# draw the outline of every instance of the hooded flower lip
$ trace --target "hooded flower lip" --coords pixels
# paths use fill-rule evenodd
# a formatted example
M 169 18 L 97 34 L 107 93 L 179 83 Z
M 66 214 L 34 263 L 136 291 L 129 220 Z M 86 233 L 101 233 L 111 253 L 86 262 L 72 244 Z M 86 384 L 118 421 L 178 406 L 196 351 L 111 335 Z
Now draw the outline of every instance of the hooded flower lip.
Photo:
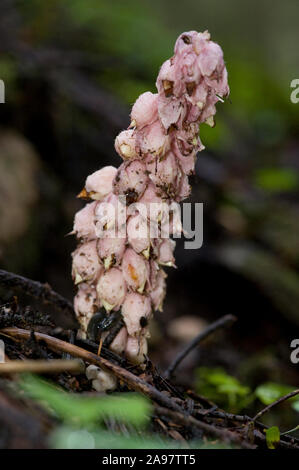
M 169 236 L 180 237 L 183 232 L 180 203 L 190 195 L 189 175 L 193 174 L 197 152 L 204 149 L 199 136 L 199 127 L 202 122 L 214 127 L 215 123 L 216 104 L 229 94 L 226 69 L 221 48 L 211 40 L 208 32 L 189 31 L 179 35 L 174 48 L 174 55 L 162 65 L 156 81 L 157 93 L 145 92 L 136 101 L 131 110 L 131 123 L 128 129 L 121 132 L 115 139 L 115 150 L 124 161 L 117 170 L 111 166 L 105 167 L 89 176 L 81 196 L 95 200 L 75 215 L 74 231 L 81 243 L 73 255 L 73 278 L 78 287 L 78 293 L 75 299 L 75 308 L 84 334 L 88 320 L 99 307 L 104 307 L 110 316 L 116 311 L 121 310 L 125 324 L 110 344 L 110 348 L 120 354 L 124 353 L 133 364 L 143 363 L 147 350 L 148 322 L 154 309 L 162 311 L 166 288 L 166 274 L 162 267 L 167 266 L 175 267 L 174 249 L 176 244 Z M 94 379 L 94 387 L 103 390 L 110 386 L 108 376 Z

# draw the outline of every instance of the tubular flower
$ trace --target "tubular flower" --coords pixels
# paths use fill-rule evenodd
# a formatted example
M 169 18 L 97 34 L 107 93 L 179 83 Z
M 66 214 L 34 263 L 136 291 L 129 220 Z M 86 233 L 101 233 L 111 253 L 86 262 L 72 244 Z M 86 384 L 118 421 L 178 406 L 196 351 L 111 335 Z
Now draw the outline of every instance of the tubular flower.
M 95 200 L 102 200 L 106 196 L 112 191 L 112 183 L 116 174 L 117 169 L 112 166 L 107 166 L 95 172 L 87 177 L 84 188 L 78 196 L 78 197 L 94 199 Z
M 113 309 L 118 310 L 123 302 L 125 298 L 126 290 L 126 286 L 124 278 L 122 271 L 116 268 L 112 268 L 107 271 L 103 273 L 99 280 L 96 288 L 98 296 L 102 305 L 106 308 L 105 309 L 109 312 Z
M 129 288 L 138 292 L 142 293 L 144 290 L 147 279 L 148 279 L 149 271 L 148 261 L 142 256 L 136 253 L 133 248 L 128 248 L 125 252 L 122 263 L 122 270 L 124 278 Z
M 119 315 L 122 322 L 109 346 L 120 354 L 124 353 L 132 363 L 143 363 L 147 352 L 148 324 L 152 311 L 162 310 L 166 289 L 166 274 L 161 266 L 175 266 L 174 251 L 175 244 L 169 236 L 179 236 L 183 232 L 179 203 L 189 196 L 191 189 L 187 177 L 194 173 L 196 154 L 204 148 L 199 137 L 199 127 L 202 122 L 214 127 L 215 105 L 229 94 L 226 70 L 221 47 L 211 41 L 209 32 L 199 33 L 192 31 L 180 34 L 176 42 L 173 56 L 162 65 L 156 81 L 157 93 L 145 92 L 136 101 L 132 108 L 130 126 L 116 137 L 115 150 L 124 161 L 117 170 L 111 166 L 103 168 L 88 177 L 83 191 L 80 196 L 95 200 L 76 214 L 73 231 L 81 243 L 73 255 L 73 278 L 79 289 L 74 304 L 84 335 L 90 318 L 103 306 L 113 324 L 113 315 Z M 99 386 L 99 380 L 105 383 L 101 374 L 94 377 L 95 385 Z
M 121 165 L 114 179 L 113 188 L 114 193 L 118 195 L 122 195 L 126 197 L 126 203 L 129 204 L 136 202 L 138 200 L 145 190 L 148 182 L 148 177 L 146 173 L 146 167 L 144 163 L 137 160 L 126 162 Z
M 73 259 L 72 268 L 72 276 L 75 284 L 78 284 L 82 282 L 93 282 L 97 280 L 101 273 L 103 268 L 98 257 L 96 245 L 97 241 L 93 241 L 87 242 L 80 245 L 79 246 L 72 255 Z

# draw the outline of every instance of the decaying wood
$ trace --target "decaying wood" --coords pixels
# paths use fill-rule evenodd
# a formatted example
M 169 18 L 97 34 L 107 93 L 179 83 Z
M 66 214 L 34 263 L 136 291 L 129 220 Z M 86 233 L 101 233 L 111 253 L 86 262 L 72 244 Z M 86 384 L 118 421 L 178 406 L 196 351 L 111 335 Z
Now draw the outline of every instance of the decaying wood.
M 69 301 L 59 294 L 52 289 L 50 285 L 46 283 L 44 284 L 4 270 L 0 270 L 0 285 L 7 287 L 17 288 L 21 289 L 24 293 L 29 294 L 40 301 L 46 304 L 50 304 L 54 306 L 64 313 L 73 322 L 74 326 L 77 325 L 77 321 L 73 307 L 70 301 Z
M 84 372 L 85 368 L 82 362 L 78 360 L 65 360 L 61 359 L 55 360 L 27 360 L 26 361 L 16 360 L 0 364 L 0 375 L 3 375 L 27 372 L 41 374 L 58 374 L 63 372 L 67 372 L 75 374 L 82 373 Z

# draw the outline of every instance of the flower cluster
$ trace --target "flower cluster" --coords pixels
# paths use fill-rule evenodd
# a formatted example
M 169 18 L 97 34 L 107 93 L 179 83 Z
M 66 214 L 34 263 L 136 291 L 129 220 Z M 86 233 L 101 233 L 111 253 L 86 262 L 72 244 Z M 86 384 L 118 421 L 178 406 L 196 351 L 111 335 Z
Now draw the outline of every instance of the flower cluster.
M 209 32 L 199 33 L 192 31 L 180 35 L 176 42 L 173 57 L 165 62 L 160 69 L 156 84 L 158 93 L 145 92 L 136 100 L 131 112 L 131 123 L 128 129 L 121 132 L 115 140 L 115 149 L 124 161 L 118 169 L 108 166 L 88 176 L 84 190 L 79 194 L 91 201 L 75 216 L 74 231 L 79 240 L 79 246 L 73 254 L 72 278 L 79 288 L 73 304 L 84 334 L 91 318 L 100 309 L 105 309 L 108 315 L 120 310 L 124 324 L 110 344 L 111 349 L 120 354 L 124 353 L 132 363 L 143 363 L 147 350 L 148 322 L 153 311 L 162 309 L 166 287 L 164 266 L 175 266 L 174 253 L 175 243 L 169 236 L 182 230 L 180 220 L 176 219 L 173 207 L 190 195 L 188 176 L 194 172 L 196 153 L 203 149 L 199 136 L 199 125 L 204 122 L 214 127 L 215 104 L 229 94 L 227 75 L 221 48 L 210 40 Z

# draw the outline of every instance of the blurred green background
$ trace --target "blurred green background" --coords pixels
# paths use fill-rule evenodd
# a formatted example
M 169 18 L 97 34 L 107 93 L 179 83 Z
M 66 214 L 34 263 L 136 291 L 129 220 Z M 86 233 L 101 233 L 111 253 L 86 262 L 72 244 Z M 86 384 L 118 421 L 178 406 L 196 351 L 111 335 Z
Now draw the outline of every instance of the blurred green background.
M 199 390 L 205 390 L 207 376 L 203 379 L 197 367 L 222 368 L 253 389 L 268 381 L 294 387 L 298 384 L 298 366 L 290 362 L 290 341 L 299 336 L 299 204 L 298 197 L 299 175 L 299 104 L 290 103 L 291 81 L 299 76 L 299 5 L 297 0 L 278 1 L 190 0 L 183 2 L 148 0 L 71 0 L 26 1 L 0 0 L 0 77 L 6 85 L 6 102 L 0 106 L 0 260 L 3 268 L 52 284 L 55 289 L 70 298 L 73 294 L 70 270 L 74 240 L 64 236 L 71 230 L 73 215 L 83 204 L 74 197 L 82 188 L 87 175 L 107 164 L 120 165 L 120 160 L 114 151 L 113 142 L 118 132 L 129 124 L 129 109 L 141 92 L 155 89 L 155 78 L 162 62 L 172 55 L 175 38 L 183 31 L 208 29 L 213 39 L 223 47 L 231 90 L 230 100 L 218 107 L 215 129 L 202 125 L 201 137 L 206 149 L 199 155 L 193 185 L 192 201 L 204 202 L 204 245 L 199 251 L 184 251 L 182 241 L 177 246 L 178 271 L 169 272 L 169 290 L 164 313 L 157 316 L 152 335 L 152 358 L 163 369 L 185 342 L 208 322 L 226 313 L 232 313 L 238 317 L 238 324 L 229 332 L 220 334 L 189 357 L 178 373 L 179 382 L 190 384 L 195 380 Z M 274 417 L 283 425 L 295 425 L 299 414 L 287 407 L 287 411 Z M 163 334 L 168 346 L 162 356 L 159 339 Z M 258 402 L 252 402 L 246 406 L 259 407 Z M 3 301 L 12 293 L 5 292 Z

